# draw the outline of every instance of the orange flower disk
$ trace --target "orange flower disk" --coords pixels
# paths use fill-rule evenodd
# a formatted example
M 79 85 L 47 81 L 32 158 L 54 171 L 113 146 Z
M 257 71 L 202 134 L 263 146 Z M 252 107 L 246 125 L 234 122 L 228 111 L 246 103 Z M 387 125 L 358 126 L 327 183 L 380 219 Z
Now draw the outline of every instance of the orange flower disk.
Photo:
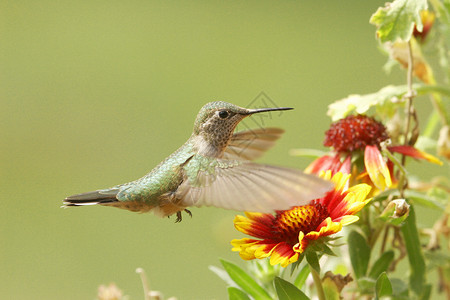
M 300 254 L 304 252 L 311 242 L 338 232 L 346 225 L 356 222 L 359 218 L 353 215 L 359 211 L 369 202 L 366 198 L 371 188 L 366 183 L 347 188 L 350 175 L 345 175 L 339 172 L 331 178 L 331 171 L 320 174 L 323 179 L 331 180 L 335 184 L 335 188 L 322 198 L 311 201 L 308 205 L 294 207 L 285 211 L 277 211 L 275 216 L 271 214 L 245 212 L 246 217 L 237 215 L 234 221 L 236 229 L 255 238 L 232 239 L 233 251 L 239 251 L 240 257 L 246 260 L 259 259 L 269 257 L 272 265 L 280 264 L 284 267 L 298 260 Z

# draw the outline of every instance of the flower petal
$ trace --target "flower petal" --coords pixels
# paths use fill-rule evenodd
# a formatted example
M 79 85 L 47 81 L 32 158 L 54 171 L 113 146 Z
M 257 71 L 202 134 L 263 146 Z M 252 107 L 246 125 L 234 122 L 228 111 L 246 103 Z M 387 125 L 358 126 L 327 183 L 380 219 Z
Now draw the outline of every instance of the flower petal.
M 307 205 L 294 207 L 285 211 L 276 211 L 276 215 L 246 212 L 246 216 L 236 216 L 234 221 L 236 229 L 257 238 L 232 239 L 233 251 L 238 251 L 241 258 L 246 260 L 266 258 L 270 257 L 270 264 L 274 265 L 279 264 L 284 267 L 298 260 L 300 254 L 304 253 L 311 241 L 316 240 L 321 243 L 319 239 L 339 232 L 343 226 L 356 222 L 359 218 L 353 215 L 363 208 L 370 200 L 365 199 L 372 188 L 366 184 L 359 184 L 349 188 L 348 184 L 350 175 L 339 172 L 333 175 L 330 170 L 321 172 L 320 177 L 335 182 L 335 188 L 324 197 L 313 201 Z
M 329 216 L 328 218 L 323 221 L 319 226 L 318 228 L 320 228 L 319 231 L 311 231 L 304 236 L 308 239 L 312 240 L 316 240 L 321 237 L 330 235 L 339 232 L 342 228 L 342 224 L 339 222 L 333 222 Z
M 255 237 L 262 238 L 267 238 L 271 236 L 271 232 L 270 227 L 271 222 L 267 221 L 268 217 L 262 216 L 253 216 L 257 214 L 251 213 L 247 213 L 246 211 L 246 215 L 254 219 L 247 218 L 239 215 L 235 216 L 234 223 L 236 229 L 241 232 Z M 271 215 L 267 214 L 265 215 L 269 216 L 274 217 Z M 258 215 L 264 215 L 263 213 Z
M 292 249 L 292 247 L 285 243 L 279 243 L 273 250 L 272 255 L 271 253 L 270 264 L 272 265 L 281 264 L 282 267 L 285 267 L 290 264 L 298 260 L 298 258 L 299 254 L 294 252 Z
M 389 152 L 394 152 L 398 153 L 418 159 L 424 159 L 428 161 L 436 164 L 440 165 L 444 164 L 440 160 L 432 155 L 422 151 L 418 150 L 418 149 L 411 146 L 405 145 L 403 145 L 398 146 L 394 146 L 388 147 Z
M 351 157 L 349 154 L 342 163 L 341 158 L 341 154 L 338 153 L 333 156 L 327 155 L 321 157 L 312 162 L 304 171 L 311 174 L 319 174 L 323 171 L 331 170 L 332 176 L 338 172 L 349 174 L 351 169 Z
M 305 234 L 301 231 L 299 232 L 299 236 L 298 238 L 299 242 L 293 246 L 294 253 L 295 252 L 300 254 L 303 253 L 306 248 L 308 244 L 308 240 L 304 238 L 305 236 Z
M 384 190 L 392 185 L 392 182 L 388 167 L 380 152 L 376 146 L 366 146 L 364 156 L 364 161 L 367 172 L 371 180 L 377 188 L 383 191 Z
M 346 226 L 351 224 L 359 220 L 359 218 L 358 216 L 350 215 L 345 215 L 339 219 L 335 220 L 335 222 L 339 222 L 343 225 L 341 226 Z
M 332 157 L 328 155 L 327 155 L 320 157 L 313 161 L 304 171 L 305 173 L 314 174 L 318 174 L 322 171 L 329 170 L 335 161 L 335 157 Z

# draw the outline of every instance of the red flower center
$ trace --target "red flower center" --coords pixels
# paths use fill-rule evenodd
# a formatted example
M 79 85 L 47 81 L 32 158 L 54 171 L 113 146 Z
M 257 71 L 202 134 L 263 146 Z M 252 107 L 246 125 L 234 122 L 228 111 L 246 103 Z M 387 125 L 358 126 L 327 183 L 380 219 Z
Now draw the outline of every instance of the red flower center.
M 273 236 L 293 246 L 298 242 L 298 236 L 300 231 L 304 232 L 305 234 L 316 229 L 324 219 L 325 220 L 329 215 L 327 208 L 319 203 L 313 203 L 309 205 L 293 207 L 292 209 L 284 211 L 278 211 L 275 217 L 275 219 L 272 225 L 272 230 Z
M 389 138 L 385 126 L 381 123 L 370 117 L 363 115 L 357 115 L 355 116 L 351 115 L 332 124 L 325 134 L 325 138 L 324 145 L 328 147 L 332 147 L 339 152 L 351 152 L 355 150 L 363 149 L 369 145 L 374 145 L 379 146 L 381 142 Z

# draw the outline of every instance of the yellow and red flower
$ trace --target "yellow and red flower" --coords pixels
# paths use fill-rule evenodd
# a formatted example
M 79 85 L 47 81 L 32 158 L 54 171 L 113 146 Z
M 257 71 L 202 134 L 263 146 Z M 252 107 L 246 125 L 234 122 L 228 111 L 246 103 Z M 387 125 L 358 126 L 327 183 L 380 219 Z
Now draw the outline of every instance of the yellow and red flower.
M 363 156 L 362 170 L 357 170 L 359 175 L 359 179 L 363 178 L 363 181 L 369 183 L 381 191 L 393 186 L 396 181 L 394 174 L 394 168 L 393 163 L 382 155 L 381 151 L 381 144 L 390 138 L 384 125 L 373 118 L 363 115 L 351 115 L 332 124 L 329 129 L 325 134 L 325 138 L 324 145 L 333 148 L 335 152 L 330 155 L 326 155 L 315 160 L 307 167 L 306 172 L 317 174 L 325 170 L 330 170 L 334 173 L 337 172 L 352 173 L 351 161 L 358 161 L 358 156 Z M 386 149 L 392 153 L 398 153 L 418 159 L 423 159 L 434 163 L 441 164 L 439 160 L 433 156 L 417 149 L 411 146 L 401 145 L 403 146 L 387 146 Z
M 255 238 L 232 239 L 233 251 L 239 251 L 240 256 L 245 260 L 258 259 L 270 257 L 270 263 L 274 265 L 279 264 L 283 267 L 297 261 L 299 257 L 306 249 L 311 242 L 318 241 L 322 238 L 339 232 L 343 226 L 356 222 L 359 218 L 355 215 L 370 201 L 366 198 L 371 188 L 368 184 L 361 184 L 348 188 L 348 183 L 350 175 L 339 172 L 332 176 L 330 171 L 322 172 L 321 177 L 327 180 L 331 180 L 335 185 L 335 189 L 329 192 L 322 198 L 311 201 L 308 205 L 294 207 L 285 211 L 277 211 L 276 215 L 261 213 L 245 213 L 246 216 L 236 216 L 234 222 L 236 229 Z

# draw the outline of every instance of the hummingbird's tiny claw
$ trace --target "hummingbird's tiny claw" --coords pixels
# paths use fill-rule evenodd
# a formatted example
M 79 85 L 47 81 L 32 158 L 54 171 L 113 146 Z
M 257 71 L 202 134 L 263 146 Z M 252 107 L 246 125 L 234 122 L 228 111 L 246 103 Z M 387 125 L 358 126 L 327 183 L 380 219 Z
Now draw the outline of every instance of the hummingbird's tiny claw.
M 177 215 L 177 219 L 176 219 L 175 223 L 178 223 L 182 221 L 182 215 L 181 211 L 179 211 L 175 214 Z
M 175 223 L 178 223 L 182 221 L 182 211 L 179 211 L 175 214 L 177 215 L 177 219 L 176 219 Z M 191 211 L 187 210 L 189 209 L 184 209 L 184 210 L 192 219 L 192 215 Z

